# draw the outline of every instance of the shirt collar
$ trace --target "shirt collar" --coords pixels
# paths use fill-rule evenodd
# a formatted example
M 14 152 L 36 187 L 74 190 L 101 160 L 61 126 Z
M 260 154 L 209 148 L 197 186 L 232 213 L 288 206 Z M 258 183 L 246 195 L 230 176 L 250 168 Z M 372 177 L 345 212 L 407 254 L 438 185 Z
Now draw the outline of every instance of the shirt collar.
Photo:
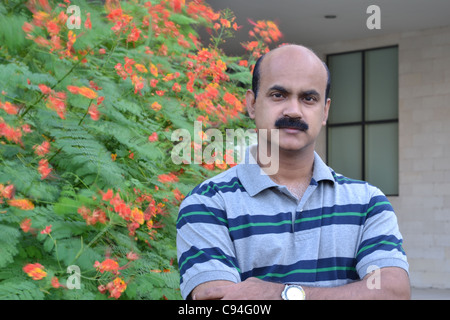
M 244 159 L 237 167 L 237 175 L 243 186 L 250 196 L 253 196 L 266 189 L 272 187 L 279 187 L 268 175 L 264 173 L 255 160 L 257 146 L 256 144 L 247 148 Z M 335 181 L 330 169 L 323 161 L 317 153 L 315 152 L 313 175 L 311 183 L 313 184 L 317 184 L 321 181 L 327 180 L 333 183 Z

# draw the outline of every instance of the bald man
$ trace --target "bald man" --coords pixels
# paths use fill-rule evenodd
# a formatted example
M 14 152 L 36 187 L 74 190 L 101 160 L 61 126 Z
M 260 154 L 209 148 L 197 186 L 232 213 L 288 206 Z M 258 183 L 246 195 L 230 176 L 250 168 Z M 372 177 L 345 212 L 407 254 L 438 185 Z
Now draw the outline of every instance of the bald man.
M 317 299 L 410 299 L 408 265 L 395 214 L 389 201 L 379 189 L 364 182 L 350 179 L 336 173 L 324 163 L 315 151 L 316 140 L 327 119 L 331 101 L 328 97 L 330 83 L 328 68 L 310 49 L 296 45 L 285 45 L 269 52 L 258 60 L 253 75 L 252 90 L 247 90 L 246 99 L 248 114 L 254 121 L 259 134 L 258 144 L 249 148 L 244 162 L 200 184 L 181 203 L 177 225 L 177 248 L 183 298 L 200 300 L 221 299 L 279 299 L 292 300 Z M 274 173 L 261 160 L 261 148 L 270 153 L 275 145 L 277 169 Z

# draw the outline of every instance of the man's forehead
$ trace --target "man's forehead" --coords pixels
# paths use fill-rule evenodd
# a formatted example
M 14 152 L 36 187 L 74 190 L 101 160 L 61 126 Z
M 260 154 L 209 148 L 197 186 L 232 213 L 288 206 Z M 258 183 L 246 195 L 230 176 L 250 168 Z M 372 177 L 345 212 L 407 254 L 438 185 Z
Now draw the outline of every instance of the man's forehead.
M 295 77 L 297 79 L 302 78 L 306 78 L 311 81 L 317 80 L 321 83 L 327 79 L 327 73 L 322 61 L 309 49 L 305 47 L 294 45 L 287 45 L 273 50 L 267 54 L 262 61 L 260 69 L 260 77 L 261 85 L 264 81 L 265 84 L 270 86 L 275 83 L 288 85 L 290 80 L 289 76 Z

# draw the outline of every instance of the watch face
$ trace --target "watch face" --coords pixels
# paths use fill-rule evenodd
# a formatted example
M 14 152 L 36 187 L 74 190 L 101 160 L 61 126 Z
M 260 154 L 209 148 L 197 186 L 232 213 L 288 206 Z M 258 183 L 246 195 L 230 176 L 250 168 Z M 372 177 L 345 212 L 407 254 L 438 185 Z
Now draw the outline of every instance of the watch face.
M 304 298 L 304 294 L 303 290 L 298 287 L 292 286 L 288 288 L 286 292 L 286 296 L 288 300 L 303 300 Z

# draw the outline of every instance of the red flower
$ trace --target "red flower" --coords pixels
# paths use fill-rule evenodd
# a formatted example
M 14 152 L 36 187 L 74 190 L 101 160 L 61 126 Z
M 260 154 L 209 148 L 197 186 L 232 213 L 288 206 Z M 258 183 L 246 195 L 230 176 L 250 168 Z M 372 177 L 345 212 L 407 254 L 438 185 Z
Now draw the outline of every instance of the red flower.
M 127 286 L 127 284 L 120 278 L 118 277 L 111 282 L 110 282 L 106 285 L 106 289 L 110 292 L 110 296 L 108 297 L 114 297 L 112 298 L 118 299 L 125 290 L 126 290 Z
M 126 256 L 128 260 L 133 261 L 137 260 L 138 258 L 139 260 L 139 256 L 135 253 L 131 251 L 129 252 L 128 252 Z
M 92 27 L 91 21 L 90 18 L 90 13 L 85 14 L 87 15 L 86 21 L 85 21 L 84 25 L 86 29 L 91 29 Z
M 33 146 L 33 149 L 35 149 L 35 153 L 39 156 L 41 156 L 41 157 L 49 153 L 50 149 L 50 143 L 47 141 L 45 139 L 41 145 L 37 145 Z
M 153 132 L 152 135 L 150 135 L 148 139 L 150 142 L 154 142 L 158 140 L 158 134 L 155 132 Z
M 100 116 L 100 112 L 98 111 L 97 106 L 92 105 L 91 107 L 90 105 L 88 112 L 92 119 L 95 121 L 99 120 Z
M 177 182 L 179 181 L 178 177 L 174 174 L 172 173 L 168 173 L 170 174 L 162 174 L 158 176 L 158 181 L 160 181 L 162 183 L 166 183 Z
M 52 225 L 49 225 L 45 227 L 41 232 L 41 234 L 49 234 L 51 233 L 51 229 Z
M 23 271 L 34 280 L 40 280 L 46 277 L 47 275 L 47 273 L 43 270 L 44 268 L 41 264 L 37 263 L 33 264 L 27 264 L 27 265 L 23 267 Z
M 127 42 L 134 42 L 138 41 L 138 40 L 140 36 L 141 30 L 135 27 L 134 26 L 127 38 Z
M 52 277 L 51 282 L 52 287 L 56 289 L 61 287 L 63 286 L 59 283 L 59 279 L 56 277 Z
M 112 189 L 108 189 L 106 193 L 101 192 L 102 194 L 102 199 L 103 201 L 107 201 L 113 198 L 113 194 L 114 196 Z
M 181 91 L 181 87 L 178 83 L 174 83 L 173 87 L 172 85 L 172 90 L 175 92 L 179 92 Z
M 95 268 L 102 273 L 106 272 L 110 272 L 114 274 L 118 274 L 119 272 L 119 265 L 117 261 L 111 259 L 107 259 L 102 262 L 96 261 L 94 265 Z
M 46 95 L 51 93 L 51 88 L 50 88 L 47 86 L 43 84 L 39 84 L 38 86 L 42 93 Z

